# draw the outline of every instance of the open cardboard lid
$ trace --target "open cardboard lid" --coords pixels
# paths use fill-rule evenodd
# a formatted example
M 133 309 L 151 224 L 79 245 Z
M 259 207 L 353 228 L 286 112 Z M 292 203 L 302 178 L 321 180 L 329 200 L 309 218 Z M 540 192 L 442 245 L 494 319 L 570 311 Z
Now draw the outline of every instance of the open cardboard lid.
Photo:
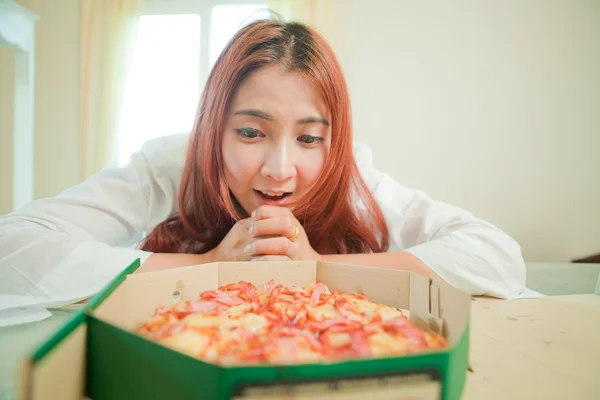
M 23 365 L 21 388 L 19 399 L 24 400 L 40 400 L 44 399 L 55 400 L 80 400 L 85 397 L 87 328 L 87 313 L 99 305 L 117 287 L 125 280 L 126 276 L 135 271 L 140 265 L 141 260 L 137 259 L 106 287 L 86 304 L 86 308 L 79 311 L 53 335 L 33 352 L 25 361 Z

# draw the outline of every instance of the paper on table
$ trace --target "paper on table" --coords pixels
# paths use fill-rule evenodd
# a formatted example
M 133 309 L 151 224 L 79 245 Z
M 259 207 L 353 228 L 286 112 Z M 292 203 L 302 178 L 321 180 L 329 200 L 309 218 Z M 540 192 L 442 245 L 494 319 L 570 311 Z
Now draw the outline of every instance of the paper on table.
M 545 295 L 535 291 L 528 288 L 524 288 L 526 289 L 517 297 L 520 299 L 532 298 L 536 298 L 545 297 Z
M 0 294 L 0 312 L 7 310 L 21 308 L 25 308 L 29 307 L 36 306 L 43 308 L 50 307 L 59 307 L 63 305 L 71 303 L 70 301 L 49 301 L 49 299 L 45 298 L 29 296 L 12 295 L 6 294 Z
M 0 311 L 0 327 L 2 327 L 33 322 L 41 321 L 53 315 L 44 308 L 34 307 L 25 307 L 23 308 L 14 308 L 6 310 Z
M 68 300 L 56 301 L 52 301 L 44 298 L 12 295 L 0 294 L 0 327 L 39 321 L 49 317 L 53 315 L 46 309 L 51 308 L 57 308 L 72 304 L 84 299 L 86 297 L 80 297 Z

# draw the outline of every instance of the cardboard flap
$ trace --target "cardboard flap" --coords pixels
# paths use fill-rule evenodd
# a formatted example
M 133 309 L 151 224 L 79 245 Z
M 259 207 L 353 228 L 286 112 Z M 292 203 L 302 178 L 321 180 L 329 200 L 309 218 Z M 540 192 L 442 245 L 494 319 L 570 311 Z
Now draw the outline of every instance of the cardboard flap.
M 94 315 L 103 320 L 131 330 L 144 319 L 151 316 L 158 305 L 171 305 L 178 299 L 187 300 L 196 299 L 202 291 L 216 289 L 218 284 L 218 263 L 174 268 L 148 273 L 129 274 L 121 278 L 122 283 L 114 288 L 107 297 L 97 304 Z M 143 296 L 143 301 L 140 301 L 140 296 Z
M 470 318 L 471 300 L 471 296 L 468 294 L 453 287 L 446 282 L 434 280 L 432 283 L 439 288 L 439 317 L 445 321 L 443 334 L 452 342 L 460 338 L 469 326 L 468 322 Z
M 316 262 L 312 261 L 287 261 L 278 263 L 270 262 L 220 262 L 219 265 L 218 275 L 219 285 L 238 282 L 244 280 L 256 286 L 261 285 L 272 279 L 278 284 L 289 286 L 304 286 L 315 282 L 317 278 L 316 267 Z
M 86 314 L 81 309 L 47 341 L 35 351 L 33 355 L 25 362 L 23 374 L 20 399 L 25 400 L 60 399 L 69 400 L 81 400 L 84 395 L 85 389 L 87 328 Z
M 446 283 L 441 281 L 433 280 L 427 277 L 416 274 L 411 274 L 410 281 L 410 320 L 418 326 L 430 329 L 446 336 L 451 344 L 461 337 L 469 317 L 471 298 L 468 294 L 458 290 Z
M 317 280 L 321 281 L 328 286 L 330 290 L 337 290 L 342 292 L 364 294 L 369 300 L 380 304 L 384 304 L 403 309 L 409 309 L 409 285 L 410 273 L 406 271 L 363 266 L 333 263 L 319 262 L 317 269 Z

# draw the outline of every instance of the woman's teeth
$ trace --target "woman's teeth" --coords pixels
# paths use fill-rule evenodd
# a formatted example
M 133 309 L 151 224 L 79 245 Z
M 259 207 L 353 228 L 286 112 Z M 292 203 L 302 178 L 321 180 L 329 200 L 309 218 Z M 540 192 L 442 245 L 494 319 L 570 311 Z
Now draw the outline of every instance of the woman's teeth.
M 285 193 L 269 192 L 261 191 L 257 190 L 258 193 L 264 197 L 274 200 L 278 200 L 283 198 L 289 195 L 291 193 Z

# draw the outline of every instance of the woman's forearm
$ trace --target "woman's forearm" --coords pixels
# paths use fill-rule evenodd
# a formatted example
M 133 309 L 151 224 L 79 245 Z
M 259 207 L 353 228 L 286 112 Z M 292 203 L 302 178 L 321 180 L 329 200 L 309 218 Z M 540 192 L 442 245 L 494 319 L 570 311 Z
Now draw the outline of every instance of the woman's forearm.
M 321 256 L 321 261 L 360 265 L 394 269 L 410 271 L 437 279 L 441 279 L 433 270 L 428 267 L 416 257 L 409 253 L 400 251 L 395 252 L 368 254 L 353 254 L 325 255 Z M 208 263 L 213 261 L 210 253 L 204 254 L 176 254 L 152 253 L 136 272 L 147 272 L 179 267 Z
M 148 272 L 186 266 L 202 264 L 212 262 L 211 254 L 179 254 L 157 253 L 153 253 L 143 263 L 136 272 Z
M 428 267 L 415 256 L 407 252 L 397 251 L 399 252 L 393 252 L 369 254 L 352 254 L 330 255 L 321 255 L 321 261 L 360 265 L 411 271 L 419 274 L 442 280 L 433 270 Z

